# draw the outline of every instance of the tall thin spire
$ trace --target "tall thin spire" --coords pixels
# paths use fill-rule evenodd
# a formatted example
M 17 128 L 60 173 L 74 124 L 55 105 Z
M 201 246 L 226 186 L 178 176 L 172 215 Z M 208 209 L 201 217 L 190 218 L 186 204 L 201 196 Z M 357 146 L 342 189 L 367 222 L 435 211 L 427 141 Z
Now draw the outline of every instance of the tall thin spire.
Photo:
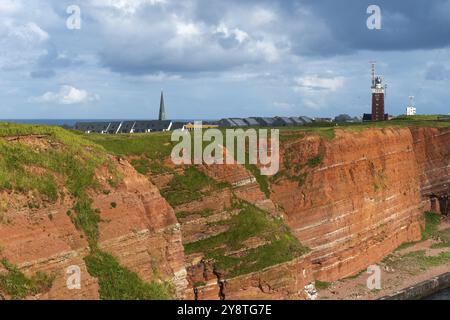
M 165 115 L 165 111 L 164 100 L 163 91 L 161 90 L 160 106 L 159 113 L 159 120 L 165 120 L 166 116 Z

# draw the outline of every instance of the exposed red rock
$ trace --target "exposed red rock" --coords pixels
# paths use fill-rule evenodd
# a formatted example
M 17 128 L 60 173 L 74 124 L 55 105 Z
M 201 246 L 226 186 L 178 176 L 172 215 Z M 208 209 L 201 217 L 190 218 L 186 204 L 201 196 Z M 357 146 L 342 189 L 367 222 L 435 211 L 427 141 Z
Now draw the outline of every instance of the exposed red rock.
M 151 281 L 155 279 L 170 280 L 175 284 L 178 297 L 183 298 L 187 283 L 180 229 L 173 210 L 146 177 L 139 175 L 127 161 L 120 161 L 116 166 L 124 178 L 117 189 L 110 190 L 109 194 L 94 194 L 92 208 L 100 209 L 101 222 L 99 226 L 99 247 L 118 258 L 122 265 L 135 272 L 145 281 Z M 3 256 L 16 265 L 26 274 L 31 275 L 40 270 L 56 277 L 49 292 L 37 297 L 44 299 L 99 299 L 97 279 L 91 277 L 87 271 L 83 258 L 89 253 L 88 244 L 80 231 L 76 229 L 66 212 L 71 208 L 72 204 L 68 203 L 64 205 L 57 204 L 48 208 L 35 209 L 9 210 L 6 214 L 10 223 L 0 224 L 0 242 Z M 66 283 L 68 277 L 67 268 L 71 265 L 79 266 L 81 270 L 81 290 L 68 290 Z M 99 173 L 99 180 L 109 179 Z
M 138 174 L 126 160 L 119 160 L 116 165 L 123 178 L 122 184 L 106 193 L 90 194 L 93 201 L 92 207 L 100 209 L 99 238 L 100 248 L 118 258 L 122 265 L 135 272 L 145 281 L 158 279 L 174 281 L 178 298 L 195 299 L 296 299 L 307 298 L 304 288 L 315 280 L 332 281 L 353 275 L 370 265 L 378 262 L 402 243 L 421 239 L 422 211 L 439 207 L 431 198 L 450 194 L 450 131 L 430 128 L 387 128 L 383 129 L 369 129 L 359 132 L 336 130 L 336 137 L 330 140 L 309 134 L 281 143 L 281 169 L 289 175 L 270 180 L 270 200 L 265 196 L 251 173 L 242 166 L 202 166 L 201 170 L 217 181 L 229 183 L 233 188 L 215 191 L 199 200 L 173 208 L 161 197 L 158 188 L 167 185 L 173 174 L 151 177 L 157 187 L 146 177 Z M 76 229 L 67 213 L 73 205 L 70 198 L 52 205 L 28 208 L 26 200 L 30 195 L 14 195 L 3 192 L 0 198 L 9 201 L 8 211 L 2 213 L 0 221 L 0 254 L 16 265 L 27 275 L 42 271 L 55 276 L 52 288 L 47 292 L 32 298 L 45 299 L 99 299 L 98 281 L 87 272 L 83 258 L 88 254 L 89 246 L 81 231 Z M 252 203 L 276 216 L 283 216 L 287 225 L 302 244 L 310 248 L 311 252 L 299 258 L 255 272 L 233 278 L 225 278 L 199 253 L 185 257 L 183 245 L 223 231 L 226 226 L 210 223 L 228 219 L 234 213 L 230 208 L 234 196 Z M 69 290 L 66 285 L 68 266 L 80 266 L 81 273 L 81 290 Z M 36 144 L 37 149 L 44 151 L 54 147 L 38 137 L 31 137 L 32 141 L 22 138 L 22 143 Z M 245 242 L 246 249 L 259 246 L 264 240 L 254 237 Z M 193 213 L 187 217 L 177 220 L 174 211 Z M 106 185 L 107 173 L 100 170 L 97 178 Z M 206 217 L 198 213 L 205 209 L 213 210 Z M 32 172 L 39 174 L 35 168 L 27 168 Z M 231 256 L 240 252 L 228 252 Z
M 285 209 L 288 224 L 301 243 L 312 249 L 312 259 L 316 278 L 325 281 L 332 281 L 355 274 L 369 265 L 377 262 L 404 242 L 420 240 L 423 208 L 422 203 L 422 191 L 430 188 L 442 188 L 449 175 L 449 131 L 443 132 L 436 129 L 394 129 L 369 129 L 359 132 L 336 130 L 336 137 L 332 140 L 323 139 L 318 136 L 310 136 L 292 141 L 282 146 L 282 159 L 289 157 L 289 161 L 294 165 L 308 166 L 308 161 L 320 157 L 321 161 L 319 165 L 303 169 L 306 174 L 303 185 L 285 178 L 271 185 L 271 199 Z

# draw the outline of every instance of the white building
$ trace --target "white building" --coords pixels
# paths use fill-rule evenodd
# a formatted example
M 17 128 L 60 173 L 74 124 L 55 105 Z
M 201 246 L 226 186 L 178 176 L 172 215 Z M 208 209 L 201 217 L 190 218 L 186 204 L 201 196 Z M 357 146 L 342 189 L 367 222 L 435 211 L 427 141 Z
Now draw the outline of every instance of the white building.
M 416 108 L 412 106 L 408 106 L 406 109 L 406 115 L 408 116 L 412 116 L 416 115 Z
M 406 111 L 406 115 L 408 116 L 412 116 L 416 115 L 416 108 L 414 106 L 414 98 L 415 98 L 414 96 L 410 96 L 409 99 L 410 99 L 410 103 L 408 107 L 407 105 Z

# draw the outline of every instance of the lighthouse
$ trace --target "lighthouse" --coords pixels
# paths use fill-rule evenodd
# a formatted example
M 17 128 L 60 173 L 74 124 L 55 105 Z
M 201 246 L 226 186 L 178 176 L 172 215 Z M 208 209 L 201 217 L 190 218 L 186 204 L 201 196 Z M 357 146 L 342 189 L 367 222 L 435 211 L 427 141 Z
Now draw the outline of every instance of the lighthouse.
M 371 121 L 381 121 L 385 120 L 385 88 L 383 85 L 381 76 L 377 76 L 375 72 L 375 63 L 372 63 L 372 84 L 371 88 L 372 92 L 372 110 Z

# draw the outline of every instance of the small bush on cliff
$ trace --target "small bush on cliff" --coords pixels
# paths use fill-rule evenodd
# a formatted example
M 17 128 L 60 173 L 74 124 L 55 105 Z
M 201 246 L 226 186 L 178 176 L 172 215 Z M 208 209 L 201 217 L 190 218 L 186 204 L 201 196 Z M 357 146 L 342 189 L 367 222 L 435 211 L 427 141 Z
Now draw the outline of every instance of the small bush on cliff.
M 114 257 L 106 253 L 97 250 L 90 255 L 84 258 L 89 273 L 93 276 L 98 278 L 100 289 L 100 298 L 107 300 L 166 300 L 174 298 L 174 290 L 173 286 L 166 282 L 159 283 L 154 281 L 150 283 L 143 282 L 136 273 L 130 271 L 120 265 Z
M 322 163 L 322 158 L 321 156 L 317 156 L 308 160 L 308 166 L 314 168 L 312 167 L 316 167 Z

